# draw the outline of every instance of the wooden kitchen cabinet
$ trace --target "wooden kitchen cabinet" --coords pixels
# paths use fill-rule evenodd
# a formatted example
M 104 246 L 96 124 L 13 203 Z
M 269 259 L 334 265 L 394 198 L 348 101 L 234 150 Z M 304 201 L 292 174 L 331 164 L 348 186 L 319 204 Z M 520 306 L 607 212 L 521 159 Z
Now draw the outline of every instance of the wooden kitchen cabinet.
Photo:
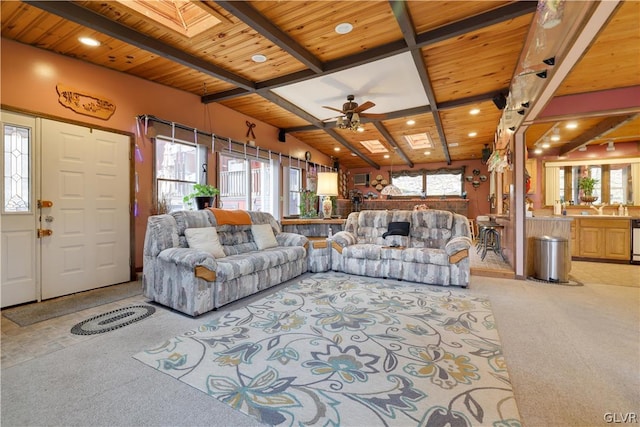
M 625 261 L 630 260 L 630 220 L 621 218 L 600 218 L 596 217 L 590 218 L 578 218 L 574 221 L 575 233 L 575 241 L 573 240 L 574 234 L 572 234 L 572 256 L 585 258 L 609 260 L 621 260 Z

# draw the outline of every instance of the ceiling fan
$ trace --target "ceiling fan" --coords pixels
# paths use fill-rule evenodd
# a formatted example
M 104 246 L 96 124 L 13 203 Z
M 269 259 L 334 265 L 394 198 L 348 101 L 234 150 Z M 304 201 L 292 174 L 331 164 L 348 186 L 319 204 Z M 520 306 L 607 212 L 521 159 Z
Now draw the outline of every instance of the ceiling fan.
M 360 127 L 360 118 L 382 119 L 387 118 L 385 114 L 364 113 L 364 111 L 375 106 L 374 102 L 367 101 L 360 105 L 354 101 L 355 97 L 354 95 L 347 95 L 347 102 L 343 104 L 342 109 L 326 106 L 322 106 L 325 108 L 342 113 L 342 115 L 332 118 L 337 118 L 337 127 L 344 129 L 350 129 L 356 132 Z

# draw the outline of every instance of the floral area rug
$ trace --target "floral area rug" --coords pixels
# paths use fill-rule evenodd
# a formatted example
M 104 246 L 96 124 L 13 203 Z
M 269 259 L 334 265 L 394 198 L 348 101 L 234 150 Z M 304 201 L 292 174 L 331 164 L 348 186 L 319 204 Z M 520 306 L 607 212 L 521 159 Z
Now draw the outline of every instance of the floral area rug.
M 133 356 L 138 360 L 202 391 L 266 424 L 293 426 L 306 425 L 329 426 L 468 426 L 473 425 L 514 427 L 520 425 L 518 412 L 489 301 L 459 289 L 442 288 L 328 272 L 309 276 L 241 309 L 225 313 L 199 327 Z

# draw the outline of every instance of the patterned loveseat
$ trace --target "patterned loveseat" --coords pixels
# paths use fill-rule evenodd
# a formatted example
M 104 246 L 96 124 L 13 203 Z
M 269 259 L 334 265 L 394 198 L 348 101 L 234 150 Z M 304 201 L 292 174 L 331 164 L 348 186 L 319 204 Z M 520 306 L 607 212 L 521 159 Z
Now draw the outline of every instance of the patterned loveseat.
M 420 211 L 400 210 L 387 211 L 377 210 L 350 213 L 348 217 L 344 229 L 333 236 L 332 247 L 332 269 L 351 274 L 399 279 L 417 282 L 447 286 L 452 285 L 467 287 L 469 283 L 470 271 L 469 249 L 472 243 L 467 218 L 461 215 L 441 210 L 424 210 Z M 410 222 L 408 236 L 398 235 L 383 235 L 388 231 L 390 222 Z
M 283 282 L 306 272 L 308 267 L 306 247 L 308 240 L 305 236 L 281 231 L 279 224 L 272 215 L 265 212 L 206 210 L 183 211 L 149 217 L 144 243 L 143 280 L 143 295 L 149 299 L 192 316 L 196 316 Z M 189 247 L 185 233 L 189 228 L 215 227 L 217 238 L 224 253 L 216 257 L 206 251 Z M 258 234 L 253 227 L 269 223 L 277 246 L 259 250 L 254 234 Z M 208 232 L 212 230 L 198 230 Z

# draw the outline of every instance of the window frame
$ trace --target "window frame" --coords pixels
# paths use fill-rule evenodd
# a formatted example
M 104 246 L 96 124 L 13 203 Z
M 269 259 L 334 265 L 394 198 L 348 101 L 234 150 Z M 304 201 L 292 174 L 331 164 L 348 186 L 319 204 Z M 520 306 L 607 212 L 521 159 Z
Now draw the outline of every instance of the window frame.
M 415 194 L 396 196 L 392 196 L 395 198 L 404 198 L 408 199 L 423 196 L 427 198 L 464 198 L 465 191 L 464 186 L 465 166 L 452 168 L 425 169 L 415 170 L 403 170 L 390 173 L 390 180 L 393 185 L 393 178 L 396 178 L 406 176 L 415 177 L 422 176 L 422 189 L 421 194 Z M 429 176 L 444 175 L 460 175 L 460 189 L 459 194 L 427 194 L 427 189 Z

